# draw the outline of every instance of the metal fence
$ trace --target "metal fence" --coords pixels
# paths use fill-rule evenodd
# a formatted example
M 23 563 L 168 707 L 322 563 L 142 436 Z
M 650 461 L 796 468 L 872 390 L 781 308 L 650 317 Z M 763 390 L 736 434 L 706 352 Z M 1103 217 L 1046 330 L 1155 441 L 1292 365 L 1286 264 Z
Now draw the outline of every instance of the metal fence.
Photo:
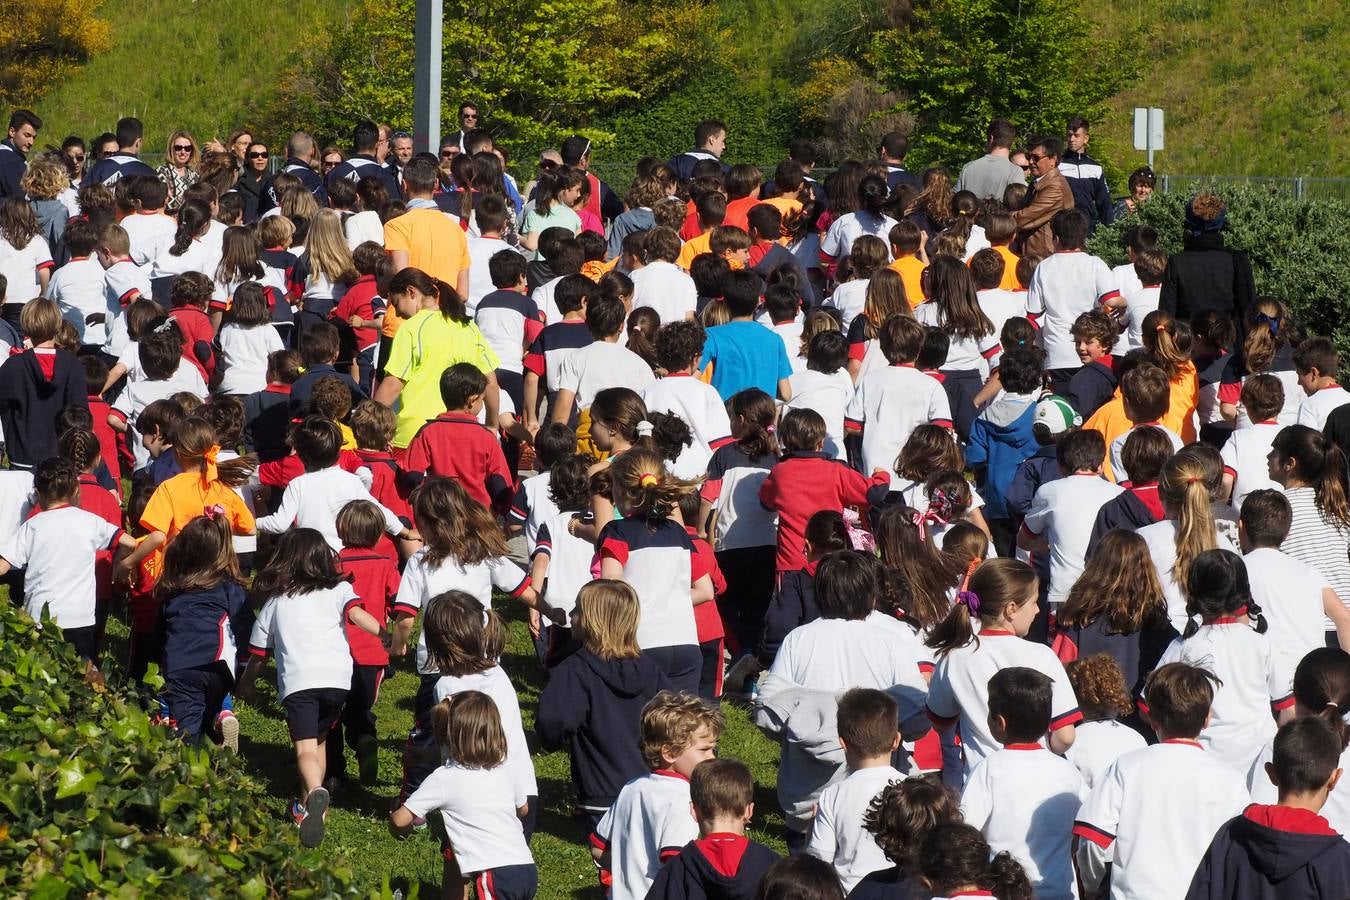
M 1297 199 L 1325 199 L 1350 201 L 1350 178 L 1287 177 L 1159 174 L 1158 187 L 1163 193 L 1178 192 L 1190 192 L 1196 185 L 1203 184 L 1219 186 L 1243 186 L 1266 189 L 1272 193 L 1288 194 Z

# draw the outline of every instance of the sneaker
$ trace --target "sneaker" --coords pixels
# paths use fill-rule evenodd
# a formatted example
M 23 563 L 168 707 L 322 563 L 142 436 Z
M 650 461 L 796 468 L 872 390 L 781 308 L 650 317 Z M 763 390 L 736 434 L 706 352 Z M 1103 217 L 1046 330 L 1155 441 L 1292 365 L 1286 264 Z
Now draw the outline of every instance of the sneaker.
M 378 780 L 378 741 L 374 735 L 364 735 L 357 740 L 356 749 L 359 777 L 362 783 L 373 784 Z
M 301 845 L 306 848 L 315 848 L 321 844 L 324 836 L 324 822 L 330 799 L 329 791 L 319 786 L 310 792 L 303 805 L 304 813 L 299 822 Z
M 240 730 L 239 721 L 232 711 L 222 710 L 217 720 L 217 725 L 220 731 L 222 746 L 227 750 L 235 754 L 239 753 L 239 734 Z
M 753 654 L 748 653 L 741 656 L 727 671 L 723 684 L 724 693 L 734 696 L 744 697 L 748 696 L 747 681 L 760 671 L 759 663 Z
M 305 816 L 305 806 L 298 801 L 291 801 L 290 805 L 288 809 L 288 813 L 294 824 L 299 828 Z

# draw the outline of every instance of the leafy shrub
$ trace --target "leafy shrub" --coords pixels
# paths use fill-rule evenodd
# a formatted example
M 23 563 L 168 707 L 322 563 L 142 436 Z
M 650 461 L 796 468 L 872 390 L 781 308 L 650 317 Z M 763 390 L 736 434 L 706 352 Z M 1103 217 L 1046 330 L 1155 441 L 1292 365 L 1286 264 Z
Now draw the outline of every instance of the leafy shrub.
M 69 896 L 238 896 L 248 898 L 353 896 L 351 872 L 316 853 L 299 853 L 296 837 L 264 801 L 261 787 L 244 775 L 236 758 L 184 745 L 165 727 L 155 725 L 128 695 L 84 680 L 82 664 L 52 624 L 43 629 L 7 602 L 0 602 L 0 646 L 5 647 L 0 676 L 0 895 L 54 899 Z
M 1350 233 L 1345 224 L 1350 218 L 1350 203 L 1330 200 L 1298 200 L 1288 195 L 1245 186 L 1213 188 L 1228 203 L 1225 236 L 1228 246 L 1245 251 L 1251 259 L 1258 293 L 1283 299 L 1308 331 L 1333 338 L 1344 355 L 1350 352 Z M 1158 229 L 1163 249 L 1172 254 L 1181 249 L 1185 206 L 1193 191 L 1155 195 L 1140 211 L 1094 233 L 1088 249 L 1114 265 L 1126 261 L 1120 238 L 1124 231 L 1134 224 L 1146 224 Z

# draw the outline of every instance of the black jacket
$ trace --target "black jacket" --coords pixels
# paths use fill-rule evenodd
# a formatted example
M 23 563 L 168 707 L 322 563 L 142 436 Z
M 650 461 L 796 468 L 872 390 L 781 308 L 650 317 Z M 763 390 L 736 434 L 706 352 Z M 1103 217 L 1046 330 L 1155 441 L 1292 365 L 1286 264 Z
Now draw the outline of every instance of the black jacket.
M 1110 530 L 1119 529 L 1133 531 L 1161 520 L 1134 492 L 1126 490 L 1101 506 L 1094 522 L 1088 545 L 1088 558 L 1092 554 L 1102 537 Z
M 349 181 L 354 185 L 367 176 L 375 176 L 382 180 L 391 199 L 397 199 L 402 197 L 398 176 L 376 160 L 373 156 L 358 154 L 341 163 L 329 172 L 324 186 L 329 185 L 340 179 Z
M 252 224 L 257 221 L 261 211 L 263 202 L 263 191 L 270 177 L 265 173 L 257 173 L 250 171 L 244 171 L 239 176 L 234 187 L 243 200 L 243 221 Z
M 903 877 L 897 867 L 868 874 L 860 881 L 848 895 L 848 900 L 910 900 L 924 894 L 916 889 L 909 878 Z
M 88 394 L 83 368 L 75 356 L 60 350 L 56 350 L 53 376 L 49 379 L 43 372 L 34 352 L 30 350 L 8 359 L 0 367 L 0 425 L 3 429 L 6 450 L 13 466 L 30 468 L 57 454 L 56 443 L 55 418 L 65 406 L 88 407 Z
M 1110 224 L 1114 218 L 1114 208 L 1102 166 L 1088 154 L 1066 150 L 1060 158 L 1059 170 L 1068 183 L 1073 195 L 1075 207 L 1084 212 L 1088 217 L 1091 227 L 1101 224 Z
M 20 186 L 20 182 L 26 170 L 26 156 L 16 148 L 10 140 L 6 139 L 0 142 L 0 198 L 13 196 L 22 198 L 26 195 Z
M 288 157 L 281 172 L 298 177 L 304 186 L 314 195 L 321 208 L 327 206 L 327 195 L 323 180 L 306 162 L 297 158 Z M 259 215 L 279 205 L 280 199 L 275 191 L 273 183 L 275 176 L 269 176 L 263 187 L 258 211 Z
M 1112 398 L 1119 381 L 1114 370 L 1114 360 L 1110 355 L 1081 367 L 1071 378 L 1064 393 L 1065 398 L 1086 422 L 1096 410 Z
M 814 597 L 814 575 L 817 564 L 809 563 L 806 568 L 782 573 L 778 588 L 765 614 L 763 635 L 756 655 L 759 662 L 766 668 L 772 665 L 782 641 L 792 629 L 820 618 L 820 612 Z
M 753 900 L 764 876 L 779 856 L 771 849 L 741 836 L 712 835 L 689 843 L 661 869 L 647 895 L 647 900 Z
M 122 178 L 133 176 L 144 176 L 157 177 L 154 169 L 133 154 L 119 150 L 118 152 L 96 162 L 86 173 L 82 181 L 82 187 L 101 183 L 112 189 Z
M 1308 812 L 1254 804 L 1219 829 L 1192 879 L 1186 900 L 1330 900 L 1350 897 L 1350 843 L 1327 827 L 1324 819 Z
M 1246 314 L 1255 299 L 1254 279 L 1251 264 L 1246 254 L 1226 247 L 1221 233 L 1212 233 L 1187 238 L 1183 251 L 1170 257 L 1164 272 L 1159 299 L 1159 308 L 1187 322 L 1198 312 L 1213 310 L 1233 319 L 1238 327 L 1237 345 L 1241 347 L 1246 331 Z
M 674 690 L 672 683 L 650 658 L 603 660 L 584 648 L 570 656 L 553 668 L 539 701 L 535 727 L 541 746 L 550 751 L 568 746 L 578 800 L 585 807 L 608 808 L 626 782 L 651 771 L 641 755 L 639 728 L 642 708 L 661 690 Z

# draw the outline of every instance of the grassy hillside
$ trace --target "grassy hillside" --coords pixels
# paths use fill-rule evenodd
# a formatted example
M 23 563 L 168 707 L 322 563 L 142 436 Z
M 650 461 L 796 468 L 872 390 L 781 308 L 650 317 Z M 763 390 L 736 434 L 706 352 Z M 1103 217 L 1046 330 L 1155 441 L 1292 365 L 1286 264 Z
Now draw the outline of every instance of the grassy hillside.
M 250 124 L 272 92 L 294 41 L 316 34 L 315 23 L 342 15 L 351 0 L 267 0 L 263 3 L 240 0 L 104 0 L 98 14 L 111 23 L 112 48 L 38 102 L 37 108 L 45 121 L 43 140 L 58 143 L 65 134 L 75 133 L 87 137 L 112 128 L 119 116 L 136 115 L 146 124 L 147 149 L 161 153 L 170 131 L 184 126 L 200 140 L 218 136 L 223 140 L 233 127 Z
M 1341 176 L 1350 170 L 1350 124 L 1343 85 L 1350 81 L 1350 58 L 1338 44 L 1350 25 L 1350 7 L 1321 0 L 1118 0 L 1112 3 L 1084 3 L 1084 11 L 1105 33 L 1136 35 L 1144 77 L 1114 100 L 1115 115 L 1096 129 L 1096 150 L 1127 172 L 1145 156 L 1131 149 L 1131 109 L 1136 105 L 1158 105 L 1167 109 L 1168 145 L 1155 159 L 1158 170 L 1173 173 Z M 229 0 L 106 0 L 99 12 L 112 23 L 114 48 L 43 99 L 38 106 L 50 125 L 44 136 L 53 141 L 72 131 L 87 136 L 110 127 L 119 115 L 140 115 L 156 150 L 172 128 L 185 125 L 199 137 L 220 134 L 251 118 L 270 96 L 293 41 L 316 33 L 311 24 L 341 16 L 353 0 L 273 0 L 265 5 Z M 790 129 L 787 87 L 805 75 L 807 62 L 823 44 L 862 44 L 868 5 L 860 0 L 793 0 L 791 15 L 763 0 L 720 0 L 728 48 L 717 71 L 656 103 L 662 135 L 630 131 L 633 147 L 618 146 L 609 157 L 628 161 L 644 153 L 681 149 L 689 138 L 683 132 L 700 111 L 722 113 L 733 123 L 732 157 L 768 143 L 778 147 Z M 624 114 L 608 124 L 624 128 Z

